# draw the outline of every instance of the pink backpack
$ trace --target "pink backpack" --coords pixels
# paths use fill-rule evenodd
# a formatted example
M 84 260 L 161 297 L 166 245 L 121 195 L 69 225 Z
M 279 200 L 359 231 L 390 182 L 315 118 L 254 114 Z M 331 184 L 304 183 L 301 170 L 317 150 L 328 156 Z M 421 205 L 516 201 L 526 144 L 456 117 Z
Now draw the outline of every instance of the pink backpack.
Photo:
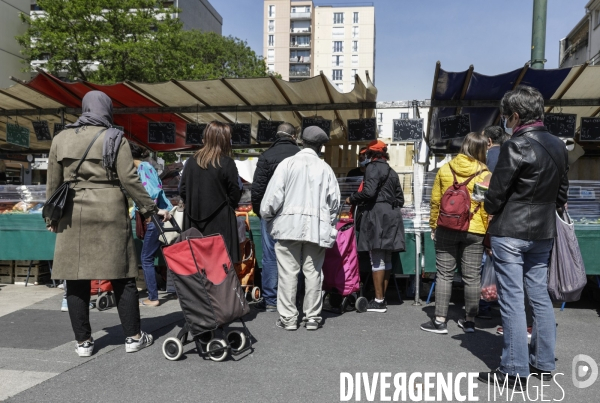
M 479 210 L 480 206 L 479 204 L 472 214 L 470 211 L 471 203 L 471 198 L 467 184 L 482 172 L 480 171 L 469 177 L 464 183 L 458 183 L 454 170 L 450 167 L 454 180 L 453 184 L 446 190 L 441 199 L 440 205 L 440 209 L 436 226 L 448 229 L 465 232 L 469 230 L 470 221 L 475 213 Z

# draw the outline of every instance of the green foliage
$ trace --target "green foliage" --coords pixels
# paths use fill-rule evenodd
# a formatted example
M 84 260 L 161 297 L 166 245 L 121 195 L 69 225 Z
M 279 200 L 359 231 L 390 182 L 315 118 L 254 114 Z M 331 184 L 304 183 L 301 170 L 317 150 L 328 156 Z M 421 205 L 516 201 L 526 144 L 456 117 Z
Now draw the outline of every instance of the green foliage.
M 27 32 L 16 38 L 23 48 L 28 71 L 32 60 L 47 60 L 44 68 L 53 74 L 64 76 L 70 80 L 81 79 L 101 84 L 108 84 L 128 80 L 148 83 L 166 81 L 170 79 L 207 79 L 237 77 L 259 77 L 267 75 L 266 65 L 263 59 L 255 54 L 244 42 L 232 37 L 223 37 L 212 32 L 182 31 L 182 24 L 173 15 L 179 11 L 173 7 L 164 8 L 161 2 L 153 0 L 38 0 L 38 4 L 47 14 L 43 17 L 21 15 L 22 20 L 30 25 Z
M 177 162 L 178 158 L 175 152 L 158 152 L 157 155 L 165 161 L 165 165 L 167 165 L 172 163 Z

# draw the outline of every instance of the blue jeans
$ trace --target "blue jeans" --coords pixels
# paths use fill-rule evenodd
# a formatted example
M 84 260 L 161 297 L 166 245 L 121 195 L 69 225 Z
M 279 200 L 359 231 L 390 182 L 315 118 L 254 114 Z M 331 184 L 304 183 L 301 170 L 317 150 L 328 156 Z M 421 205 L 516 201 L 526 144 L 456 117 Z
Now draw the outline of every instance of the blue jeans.
M 494 266 L 497 277 L 499 302 L 501 310 L 504 333 L 504 341 L 500 371 L 507 374 L 525 377 L 529 375 L 529 364 L 541 370 L 552 372 L 555 368 L 556 324 L 553 306 L 547 290 L 548 264 L 553 244 L 553 239 L 530 241 L 507 237 L 492 236 L 491 241 L 494 258 Z M 531 342 L 528 347 L 527 325 L 524 302 L 524 287 L 526 290 L 533 313 L 533 328 Z
M 159 249 L 161 244 L 159 240 L 159 232 L 154 223 L 151 222 L 147 224 L 147 230 L 144 237 L 142 250 L 141 253 L 141 261 L 148 294 L 148 299 L 152 301 L 158 301 L 158 291 L 156 279 L 156 273 L 154 263 L 156 253 Z
M 277 306 L 278 271 L 275 250 L 276 241 L 272 238 L 267 229 L 267 224 L 265 220 L 261 220 L 262 246 L 263 255 L 262 258 L 262 293 L 265 303 L 269 305 Z

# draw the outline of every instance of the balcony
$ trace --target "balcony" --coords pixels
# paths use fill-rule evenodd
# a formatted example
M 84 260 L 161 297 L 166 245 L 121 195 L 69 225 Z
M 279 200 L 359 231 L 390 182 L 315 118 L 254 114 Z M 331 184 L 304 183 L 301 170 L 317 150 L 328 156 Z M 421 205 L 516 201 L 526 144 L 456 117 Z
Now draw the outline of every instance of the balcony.
M 309 48 L 311 47 L 311 43 L 310 41 L 305 43 L 306 42 L 301 43 L 292 41 L 291 43 L 290 41 L 290 48 L 305 48 L 303 49 Z
M 292 77 L 310 77 L 310 69 L 305 69 L 307 70 L 294 70 L 289 72 L 289 76 Z
M 306 20 L 306 19 L 310 20 L 311 18 L 311 13 L 309 12 L 291 12 L 290 15 L 290 19 L 295 20 Z
M 293 34 L 310 34 L 311 32 L 311 28 L 309 27 L 307 28 L 291 28 L 290 31 Z
M 295 57 L 291 57 L 290 59 L 290 63 L 301 64 L 309 64 L 311 61 L 311 57 L 309 56 L 297 56 Z

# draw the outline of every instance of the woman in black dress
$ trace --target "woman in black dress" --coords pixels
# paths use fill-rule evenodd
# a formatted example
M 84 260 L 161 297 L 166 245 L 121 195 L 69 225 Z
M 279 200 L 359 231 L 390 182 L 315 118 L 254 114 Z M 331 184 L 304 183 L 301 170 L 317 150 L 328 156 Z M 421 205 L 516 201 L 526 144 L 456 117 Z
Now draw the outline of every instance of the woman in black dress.
M 214 121 L 207 125 L 203 137 L 204 147 L 195 153 L 194 157 L 189 159 L 186 163 L 180 185 L 180 195 L 185 202 L 184 230 L 194 227 L 205 235 L 222 234 L 233 263 L 241 260 L 236 220 L 235 210 L 241 197 L 241 191 L 238 180 L 238 171 L 235 163 L 231 156 L 231 134 L 229 125 Z

